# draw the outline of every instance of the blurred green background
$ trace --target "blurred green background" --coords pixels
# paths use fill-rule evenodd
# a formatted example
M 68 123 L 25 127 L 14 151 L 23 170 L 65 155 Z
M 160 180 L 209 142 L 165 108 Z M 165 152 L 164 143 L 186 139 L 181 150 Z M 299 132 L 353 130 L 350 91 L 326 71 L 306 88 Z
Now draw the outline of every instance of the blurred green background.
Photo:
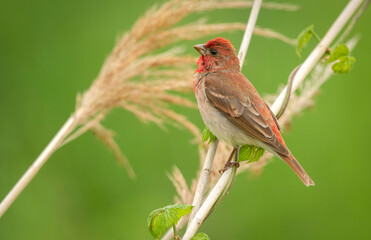
M 365 239 L 369 232 L 371 208 L 370 203 L 370 136 L 371 131 L 369 98 L 370 92 L 371 12 L 368 8 L 352 32 L 361 34 L 361 40 L 352 55 L 356 57 L 356 66 L 350 73 L 333 77 L 325 84 L 316 100 L 316 107 L 294 119 L 292 129 L 283 133 L 288 146 L 316 183 L 316 187 L 306 188 L 286 165 L 276 159 L 268 165 L 260 177 L 252 177 L 247 173 L 239 175 L 229 195 L 200 229 L 215 239 Z M 0 198 L 2 199 L 47 144 L 74 109 L 76 94 L 87 89 L 97 74 L 105 58 L 110 52 L 118 35 L 127 30 L 155 2 L 143 0 L 83 1 L 60 1 L 37 0 L 33 1 L 0 1 L 0 101 L 1 107 L 0 130 Z M 193 136 L 185 130 L 168 127 L 168 131 L 163 131 L 153 124 L 145 125 L 129 112 L 115 110 L 103 123 L 117 132 L 116 139 L 137 173 L 137 181 L 130 180 L 124 169 L 118 167 L 112 155 L 90 132 L 59 150 L 41 170 L 0 221 L 0 239 L 152 239 L 146 227 L 146 219 L 150 211 L 172 203 L 175 190 L 165 174 L 176 164 L 190 183 L 199 165 L 196 145 L 189 144 Z M 292 47 L 276 40 L 253 37 L 243 71 L 261 93 L 274 93 L 279 85 L 285 83 L 291 70 L 301 62 Z M 297 13 L 263 9 L 258 20 L 258 26 L 271 28 L 294 38 L 307 26 L 314 23 L 316 32 L 322 37 L 346 4 L 346 0 L 317 1 L 293 1 L 302 7 Z M 204 16 L 215 22 L 247 21 L 249 9 L 222 10 L 192 15 L 187 21 Z M 197 110 L 180 109 L 202 129 L 203 124 Z M 221 35 L 227 38 L 238 48 L 242 37 L 242 32 Z M 198 56 L 191 46 L 216 36 L 183 43 L 191 55 Z M 316 44 L 312 41 L 303 53 L 304 58 Z

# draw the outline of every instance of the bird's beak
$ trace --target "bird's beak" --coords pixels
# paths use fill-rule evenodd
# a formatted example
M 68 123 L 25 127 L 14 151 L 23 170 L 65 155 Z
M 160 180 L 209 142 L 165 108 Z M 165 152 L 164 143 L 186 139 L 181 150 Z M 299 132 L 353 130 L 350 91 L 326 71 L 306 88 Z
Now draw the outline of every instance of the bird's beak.
M 205 55 L 206 53 L 205 44 L 196 44 L 198 45 L 194 45 L 194 47 L 201 55 Z

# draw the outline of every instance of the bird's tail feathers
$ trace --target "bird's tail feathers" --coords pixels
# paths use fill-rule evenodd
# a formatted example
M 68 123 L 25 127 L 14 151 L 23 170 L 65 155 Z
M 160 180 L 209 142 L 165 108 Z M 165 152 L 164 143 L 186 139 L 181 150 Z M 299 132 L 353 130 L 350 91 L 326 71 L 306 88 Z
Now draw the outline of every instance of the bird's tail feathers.
M 306 186 L 313 186 L 315 185 L 313 181 L 306 172 L 300 164 L 294 157 L 291 153 L 290 153 L 289 157 L 285 156 L 279 155 L 280 158 L 287 163 L 298 176 Z

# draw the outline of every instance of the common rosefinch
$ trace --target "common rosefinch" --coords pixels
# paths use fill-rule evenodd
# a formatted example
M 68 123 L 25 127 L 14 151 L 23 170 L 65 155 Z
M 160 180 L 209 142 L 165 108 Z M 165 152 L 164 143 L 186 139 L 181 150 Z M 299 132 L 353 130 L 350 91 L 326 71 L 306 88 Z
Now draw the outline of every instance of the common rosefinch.
M 264 148 L 271 152 L 287 163 L 299 177 L 306 186 L 314 185 L 314 183 L 299 163 L 290 152 L 285 143 L 280 133 L 280 128 L 276 118 L 268 106 L 260 96 L 254 87 L 240 71 L 239 60 L 232 45 L 228 40 L 221 38 L 216 38 L 205 44 L 194 45 L 194 47 L 201 55 L 198 61 L 198 67 L 194 82 L 194 88 L 200 112 L 204 122 L 211 132 L 219 139 L 233 146 L 238 155 L 239 150 L 242 145 L 252 145 Z M 227 160 L 226 168 L 234 164 Z

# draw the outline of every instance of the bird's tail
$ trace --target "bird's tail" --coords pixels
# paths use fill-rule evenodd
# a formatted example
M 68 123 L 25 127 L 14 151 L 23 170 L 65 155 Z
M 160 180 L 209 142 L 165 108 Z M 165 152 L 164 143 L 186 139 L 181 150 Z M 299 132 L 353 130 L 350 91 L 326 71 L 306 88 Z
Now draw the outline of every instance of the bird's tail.
M 315 185 L 313 181 L 306 172 L 300 164 L 294 157 L 291 153 L 290 153 L 289 157 L 280 155 L 280 158 L 287 163 L 298 176 L 306 186 L 308 186 Z

